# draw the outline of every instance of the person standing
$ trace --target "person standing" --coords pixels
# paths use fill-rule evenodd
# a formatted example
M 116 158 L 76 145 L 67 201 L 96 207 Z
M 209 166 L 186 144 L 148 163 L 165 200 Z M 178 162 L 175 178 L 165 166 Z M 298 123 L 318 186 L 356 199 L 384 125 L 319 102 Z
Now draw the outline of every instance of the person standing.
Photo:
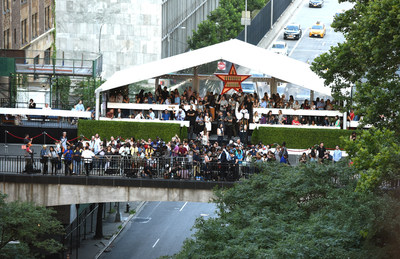
M 322 164 L 323 160 L 326 150 L 325 146 L 324 148 L 324 144 L 322 141 L 317 149 L 318 153 L 318 162 Z
M 222 122 L 217 129 L 217 137 L 218 135 L 217 139 L 219 146 L 222 146 L 224 135 L 224 128 Z
M 333 159 L 334 163 L 340 162 L 339 161 L 342 157 L 342 152 L 339 147 L 338 145 L 337 145 L 335 150 L 333 154 Z
M 75 149 L 72 156 L 73 156 L 72 161 L 73 159 L 73 167 L 72 174 L 75 175 L 79 175 L 81 170 L 81 150 L 79 145 L 78 144 L 75 148 Z
M 43 175 L 48 173 L 48 165 L 49 151 L 47 149 L 47 145 L 43 145 L 40 154 L 40 161 L 42 165 L 43 171 Z
M 51 175 L 55 174 L 56 176 L 57 172 L 57 168 L 59 163 L 59 156 L 55 149 L 51 146 L 50 148 L 49 155 L 51 162 L 52 167 L 51 171 Z
M 91 169 L 92 171 L 92 166 L 93 158 L 96 157 L 94 153 L 90 150 L 88 146 L 86 146 L 84 151 L 82 153 L 81 157 L 82 157 L 84 161 L 84 165 L 86 174 L 86 176 L 89 176 Z
M 63 154 L 64 152 L 67 148 L 67 144 L 70 145 L 70 143 L 68 141 L 67 137 L 67 133 L 65 132 L 63 132 L 61 137 L 60 140 L 61 150 Z
M 73 152 L 70 147 L 68 144 L 67 149 L 66 149 L 63 154 L 65 167 L 65 176 L 70 175 L 71 175 L 71 171 L 72 161 Z
M 30 141 L 26 146 L 25 153 L 25 167 L 24 172 L 29 172 L 33 170 L 33 149 L 31 149 L 31 147 L 32 145 Z

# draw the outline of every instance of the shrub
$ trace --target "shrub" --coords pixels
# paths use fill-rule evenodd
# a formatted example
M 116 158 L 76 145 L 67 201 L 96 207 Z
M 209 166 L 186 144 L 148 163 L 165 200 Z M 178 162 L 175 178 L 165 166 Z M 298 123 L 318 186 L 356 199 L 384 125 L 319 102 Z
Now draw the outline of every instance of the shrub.
M 135 139 L 146 139 L 150 138 L 153 139 L 158 136 L 165 141 L 169 141 L 172 137 L 178 134 L 181 139 L 186 138 L 187 136 L 187 128 L 185 127 L 181 128 L 179 124 L 175 124 L 150 122 L 145 122 L 111 121 L 80 120 L 78 126 L 78 135 L 82 135 L 89 138 L 97 133 L 99 134 L 101 138 L 106 138 L 108 139 L 112 136 L 121 136 L 122 138 L 126 138 L 135 137 Z
M 349 138 L 351 131 L 347 130 L 326 129 L 292 128 L 261 127 L 253 131 L 252 138 L 252 143 L 254 144 L 260 142 L 264 144 L 281 144 L 285 141 L 288 148 L 297 148 L 301 149 L 310 147 L 323 141 L 326 148 L 335 148 L 336 144 L 341 146 L 343 144 L 340 137 Z

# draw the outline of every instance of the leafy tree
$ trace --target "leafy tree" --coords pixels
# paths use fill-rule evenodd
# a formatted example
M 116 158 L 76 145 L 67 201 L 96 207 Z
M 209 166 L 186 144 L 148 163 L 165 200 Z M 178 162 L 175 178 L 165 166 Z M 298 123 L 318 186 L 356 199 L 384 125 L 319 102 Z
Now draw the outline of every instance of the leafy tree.
M 43 207 L 37 206 L 31 203 L 23 202 L 16 202 L 6 203 L 5 201 L 6 195 L 0 193 L 0 258 L 30 258 L 43 256 L 47 254 L 55 253 L 61 249 L 61 244 L 49 236 L 62 233 L 63 229 L 62 225 L 53 217 L 54 211 Z M 14 245 L 10 242 L 17 241 Z
M 354 105 L 356 113 L 364 116 L 363 121 L 380 128 L 387 128 L 394 131 L 398 134 L 400 127 L 400 84 L 398 71 L 400 62 L 400 12 L 400 0 L 383 0 L 379 1 L 351 0 L 355 4 L 353 8 L 347 11 L 336 18 L 332 25 L 335 30 L 343 33 L 346 41 L 331 48 L 329 52 L 321 55 L 315 59 L 312 65 L 312 69 L 325 80 L 325 84 L 332 87 L 335 99 L 347 100 L 348 107 Z M 356 89 L 353 97 L 351 94 L 351 88 Z
M 188 44 L 191 49 L 196 49 L 204 47 L 228 40 L 236 37 L 244 27 L 241 24 L 241 13 L 245 8 L 245 1 L 239 0 L 221 0 L 218 7 L 208 16 L 208 19 L 199 24 L 197 31 L 194 31 L 192 37 L 188 39 Z M 251 11 L 262 8 L 266 4 L 267 0 L 248 0 L 248 10 Z
M 61 108 L 66 109 L 70 108 L 69 105 L 70 90 L 71 86 L 71 82 L 70 77 L 66 76 L 61 76 L 63 77 L 58 77 L 58 81 L 57 85 L 59 89 L 56 90 L 58 90 L 61 103 Z
M 353 163 L 352 165 L 357 171 L 361 177 L 358 183 L 357 191 L 378 191 L 384 181 L 390 182 L 394 179 L 397 180 L 400 175 L 400 146 L 394 132 L 389 130 L 383 130 L 372 128 L 371 130 L 363 131 L 360 137 L 358 137 L 356 141 L 348 140 L 347 139 L 345 148 L 349 155 Z
M 332 165 L 322 165 L 310 164 L 294 168 L 280 165 L 266 165 L 262 172 L 228 190 L 217 191 L 215 201 L 218 208 L 218 217 L 207 219 L 199 218 L 195 225 L 196 231 L 193 239 L 186 240 L 181 252 L 172 257 L 177 258 L 376 258 L 393 257 L 400 252 L 397 245 L 400 240 L 398 232 L 400 219 L 397 211 L 399 207 L 398 201 L 386 194 L 376 194 L 372 192 L 354 192 L 357 182 L 354 169 L 343 163 Z
M 91 78 L 86 79 L 88 80 L 83 80 L 78 83 L 76 87 L 74 87 L 74 94 L 78 96 L 80 100 L 82 100 L 85 107 L 86 108 L 90 107 L 94 109 L 95 103 L 95 96 L 94 92 L 99 86 L 105 82 L 104 80 L 98 80 L 100 79 L 95 80 Z M 76 102 L 77 103 L 78 99 Z

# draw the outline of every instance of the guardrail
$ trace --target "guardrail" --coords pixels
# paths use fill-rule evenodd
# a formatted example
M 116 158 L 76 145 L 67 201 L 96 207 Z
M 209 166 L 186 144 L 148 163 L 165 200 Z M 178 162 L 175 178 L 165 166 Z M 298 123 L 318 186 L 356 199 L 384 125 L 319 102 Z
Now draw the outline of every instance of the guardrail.
M 87 111 L 79 111 L 63 110 L 41 109 L 16 108 L 0 108 L 0 114 L 22 115 L 26 115 L 47 116 L 73 117 L 80 118 L 91 118 L 91 112 Z
M 131 156 L 105 156 L 88 159 L 73 160 L 16 156 L 0 156 L 0 172 L 15 173 L 19 174 L 23 173 L 32 174 L 62 175 L 66 176 L 75 175 L 79 175 L 88 177 L 93 176 L 116 176 L 132 178 L 149 178 L 164 179 L 187 180 L 222 181 L 236 181 L 242 178 L 247 178 L 252 174 L 257 172 L 258 168 L 254 163 L 244 162 L 240 164 L 232 163 L 222 163 L 215 161 L 206 163 L 195 161 L 187 157 L 153 158 L 143 158 Z

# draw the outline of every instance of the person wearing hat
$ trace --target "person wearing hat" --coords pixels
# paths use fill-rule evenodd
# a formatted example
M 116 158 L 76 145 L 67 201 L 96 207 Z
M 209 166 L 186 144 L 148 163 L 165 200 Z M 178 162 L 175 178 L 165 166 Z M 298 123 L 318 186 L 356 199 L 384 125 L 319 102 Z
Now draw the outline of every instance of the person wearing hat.
M 48 162 L 49 152 L 47 148 L 47 145 L 43 145 L 40 154 L 40 161 L 42 165 L 42 172 L 43 174 L 47 174 L 48 172 Z

